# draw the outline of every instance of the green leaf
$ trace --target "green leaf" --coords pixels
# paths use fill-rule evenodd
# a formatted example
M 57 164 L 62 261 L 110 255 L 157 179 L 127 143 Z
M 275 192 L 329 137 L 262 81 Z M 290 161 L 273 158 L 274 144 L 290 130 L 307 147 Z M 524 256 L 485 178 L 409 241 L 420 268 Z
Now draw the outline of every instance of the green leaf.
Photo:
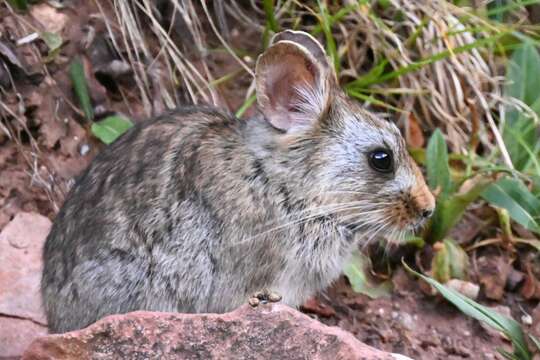
M 62 37 L 56 33 L 48 32 L 44 32 L 40 33 L 40 36 L 49 48 L 49 51 L 53 51 L 61 47 L 63 43 Z
M 358 293 L 364 294 L 374 299 L 377 298 L 390 295 L 392 287 L 391 283 L 387 281 L 377 285 L 372 283 L 368 278 L 367 275 L 370 265 L 369 258 L 357 251 L 355 251 L 348 265 L 344 268 L 344 272 L 351 284 L 353 290 Z
M 522 171 L 527 171 L 532 165 L 539 176 L 540 174 L 540 141 L 537 133 L 539 124 L 535 124 L 532 118 L 520 112 L 517 116 L 509 117 L 503 129 L 503 139 L 516 169 Z M 540 98 L 537 101 L 530 105 L 531 109 L 540 116 Z M 516 114 L 515 109 L 508 114 Z
M 508 83 L 505 88 L 505 96 L 510 96 L 518 99 L 531 106 L 537 100 L 540 93 L 540 81 L 537 80 L 540 78 L 540 56 L 534 44 L 529 41 L 526 41 L 514 51 L 510 60 L 508 63 L 506 77 Z M 510 119 L 518 114 L 508 113 Z
M 426 159 L 428 184 L 433 189 L 440 187 L 441 193 L 446 196 L 450 191 L 451 185 L 450 171 L 448 161 L 448 155 L 447 146 L 442 133 L 439 129 L 436 129 L 429 141 L 427 148 Z
M 536 198 L 540 199 L 540 174 L 536 175 L 531 176 L 532 184 L 532 193 Z
M 246 100 L 237 111 L 236 110 L 235 116 L 239 118 L 255 103 L 256 99 L 256 94 L 254 94 L 247 98 Z
M 339 74 L 340 70 L 340 60 L 335 40 L 333 36 L 331 28 L 332 24 L 331 17 L 328 11 L 326 3 L 319 0 L 317 2 L 319 9 L 320 15 L 318 18 L 320 24 L 326 41 L 326 49 L 334 67 L 335 71 Z
M 449 281 L 451 277 L 450 272 L 450 261 L 447 249 L 445 246 L 441 246 L 438 250 L 433 258 L 432 263 L 432 274 L 434 278 L 443 283 L 445 283 Z
M 91 130 L 94 135 L 106 144 L 110 144 L 132 127 L 133 127 L 133 123 L 129 119 L 119 116 L 110 116 L 99 122 L 92 124 Z
M 387 59 L 382 59 L 379 63 L 371 68 L 369 72 L 363 75 L 352 81 L 345 86 L 346 90 L 355 90 L 367 88 L 369 84 L 377 83 L 377 81 L 382 74 L 383 74 L 385 69 L 389 62 Z
M 466 52 L 485 47 L 491 46 L 501 40 L 504 36 L 509 34 L 511 32 L 502 31 L 491 36 L 479 39 L 470 43 L 450 49 L 447 49 L 423 59 L 416 61 L 390 72 L 385 73 L 380 77 L 376 79 L 376 83 L 381 83 L 395 79 L 407 74 L 414 72 L 434 63 L 457 55 Z M 366 85 L 372 85 L 372 83 Z
M 274 0 L 263 0 L 263 6 L 266 17 L 267 25 L 270 30 L 271 30 L 275 33 L 279 32 L 279 26 L 277 21 L 275 17 L 275 11 Z
M 55 33 L 49 32 L 41 32 L 40 36 L 47 46 L 49 50 L 47 56 L 45 60 L 47 62 L 51 61 L 58 53 L 63 44 L 63 40 L 61 36 Z
M 540 55 L 535 45 L 530 41 L 525 41 L 517 47 L 507 65 L 506 76 L 505 96 L 516 98 L 530 107 L 540 117 L 540 100 L 537 96 L 540 92 Z M 512 107 L 508 110 L 505 125 L 502 132 L 504 142 L 507 148 L 515 168 L 520 171 L 526 171 L 533 165 L 536 173 L 540 175 L 540 140 L 537 133 L 539 125 L 534 123 L 532 118 Z
M 417 236 L 416 236 L 411 233 L 412 234 L 407 234 L 403 242 L 403 245 L 408 245 L 413 246 L 419 249 L 423 249 L 425 245 L 425 241 L 423 237 Z
M 512 219 L 528 229 L 532 231 L 540 234 L 540 200 L 534 196 L 520 180 L 509 178 L 503 178 L 496 183 L 492 184 L 482 193 L 482 197 L 492 204 L 507 210 Z
M 466 186 L 462 186 L 459 192 L 448 196 L 439 196 L 437 199 L 437 205 L 429 226 L 427 229 L 427 238 L 430 243 L 441 241 L 455 224 L 460 220 L 468 206 L 480 196 L 486 188 L 492 184 L 492 178 L 484 176 L 478 176 L 470 180 L 466 190 L 462 189 Z
M 437 250 L 432 262 L 432 269 L 434 278 L 443 283 L 445 283 L 451 279 L 466 279 L 467 270 L 469 263 L 468 257 L 465 251 L 456 243 L 450 239 L 445 239 L 440 245 L 439 249 Z
M 94 116 L 93 107 L 92 107 L 83 65 L 82 61 L 80 57 L 76 57 L 70 65 L 69 72 L 72 83 L 80 104 L 87 120 L 93 120 Z
M 540 340 L 534 336 L 530 334 L 529 335 L 530 338 L 534 344 L 538 349 L 539 351 L 540 349 Z
M 531 355 L 528 350 L 523 332 L 519 324 L 513 319 L 500 314 L 495 311 L 484 306 L 470 299 L 456 291 L 445 286 L 433 279 L 423 275 L 411 269 L 407 264 L 403 262 L 404 267 L 410 272 L 418 276 L 435 288 L 442 296 L 453 304 L 461 311 L 465 314 L 477 320 L 485 323 L 491 327 L 505 334 L 512 342 L 514 351 L 513 355 L 518 359 L 531 359 Z
M 27 0 L 8 0 L 9 4 L 18 10 L 24 11 L 28 9 L 28 4 Z

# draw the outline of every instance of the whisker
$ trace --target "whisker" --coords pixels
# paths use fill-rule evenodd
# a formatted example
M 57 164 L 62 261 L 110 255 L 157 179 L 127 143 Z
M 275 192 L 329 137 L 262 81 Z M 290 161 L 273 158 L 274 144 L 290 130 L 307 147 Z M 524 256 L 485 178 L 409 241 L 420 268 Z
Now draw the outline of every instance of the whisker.
M 326 215 L 332 215 L 338 212 L 345 211 L 356 208 L 355 202 L 351 202 L 350 204 L 334 204 L 330 205 L 330 212 L 328 210 L 297 219 L 288 223 L 280 225 L 276 227 L 266 230 L 247 239 L 231 244 L 231 246 L 236 246 L 253 240 L 260 236 L 268 234 L 274 231 L 287 229 L 286 228 L 295 224 L 298 225 L 308 221 L 315 218 Z M 313 209 L 307 210 L 307 212 L 320 209 L 326 206 L 321 206 Z

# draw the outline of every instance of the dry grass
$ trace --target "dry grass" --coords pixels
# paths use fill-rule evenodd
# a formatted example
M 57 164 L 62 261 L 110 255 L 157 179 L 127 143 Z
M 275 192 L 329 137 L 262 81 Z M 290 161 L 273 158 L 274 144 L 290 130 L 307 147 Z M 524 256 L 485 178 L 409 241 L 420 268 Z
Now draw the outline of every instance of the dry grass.
M 132 69 L 138 100 L 142 105 L 145 114 L 131 114 L 137 117 L 159 114 L 166 109 L 191 103 L 225 106 L 218 85 L 232 79 L 240 73 L 253 77 L 253 61 L 246 61 L 246 52 L 253 60 L 261 49 L 236 49 L 230 42 L 231 31 L 235 28 L 260 35 L 260 43 L 265 44 L 274 31 L 284 28 L 293 28 L 310 32 L 325 42 L 339 72 L 340 81 L 349 94 L 375 109 L 388 111 L 409 138 L 410 120 L 418 122 L 426 134 L 437 128 L 442 129 L 453 151 L 467 153 L 480 142 L 489 154 L 496 149 L 508 167 L 512 165 L 499 132 L 498 120 L 504 121 L 505 104 L 512 102 L 519 107 L 527 107 L 502 96 L 501 66 L 494 55 L 499 40 L 514 30 L 508 26 L 486 20 L 486 16 L 476 16 L 474 10 L 455 6 L 444 0 L 389 0 L 385 6 L 372 2 L 345 0 L 336 2 L 284 0 L 268 1 L 120 0 L 111 1 L 93 0 L 99 11 L 94 17 L 105 24 L 109 41 L 122 61 Z M 211 52 L 217 50 L 228 53 L 231 61 L 237 64 L 237 71 L 226 75 L 216 73 Z M 512 13 L 516 25 L 524 32 L 535 30 L 525 23 L 523 7 L 516 7 Z M 245 101 L 241 113 L 253 103 L 253 83 L 245 88 Z M 32 157 L 39 159 L 39 146 L 32 143 Z M 21 36 L 29 31 L 21 19 Z M 11 135 L 3 120 L 1 131 Z M 128 96 L 120 89 L 126 102 Z
M 385 10 L 379 6 L 361 5 L 355 1 L 347 0 L 338 6 L 325 7 L 324 3 L 291 1 L 276 1 L 273 10 L 274 23 L 280 28 L 295 28 L 313 32 L 336 46 L 334 55 L 339 59 L 341 81 L 352 95 L 367 103 L 386 108 L 396 114 L 398 123 L 405 129 L 409 128 L 408 123 L 413 116 L 427 132 L 438 127 L 442 128 L 452 148 L 457 151 L 466 151 L 472 130 L 480 128 L 480 141 L 487 147 L 500 146 L 504 155 L 504 145 L 493 140 L 492 132 L 498 133 L 490 116 L 492 112 L 498 113 L 501 100 L 501 77 L 491 51 L 482 51 L 486 47 L 490 47 L 505 33 L 503 27 L 498 27 L 464 9 L 439 0 L 392 0 Z M 209 37 L 216 38 L 220 44 L 247 73 L 252 74 L 252 70 L 227 42 L 231 22 L 235 21 L 268 37 L 272 31 L 269 27 L 267 9 L 259 2 L 229 1 L 219 6 L 204 1 L 196 3 L 190 0 L 168 0 L 174 12 L 168 16 L 177 17 L 185 26 L 197 52 L 196 62 L 177 46 L 171 36 L 171 29 L 165 29 L 160 21 L 161 15 L 150 0 L 114 0 L 114 17 L 102 15 L 108 26 L 113 43 L 134 69 L 141 99 L 148 114 L 154 114 L 163 108 L 182 104 L 183 100 L 176 95 L 178 88 L 187 93 L 190 101 L 194 103 L 220 104 L 218 91 L 214 86 L 215 77 L 209 69 L 206 56 L 210 49 L 205 39 Z M 156 49 L 146 45 L 158 42 L 160 46 Z M 211 33 L 205 35 L 203 25 Z M 326 24 L 331 33 L 323 31 Z M 374 76 L 378 68 L 382 73 Z

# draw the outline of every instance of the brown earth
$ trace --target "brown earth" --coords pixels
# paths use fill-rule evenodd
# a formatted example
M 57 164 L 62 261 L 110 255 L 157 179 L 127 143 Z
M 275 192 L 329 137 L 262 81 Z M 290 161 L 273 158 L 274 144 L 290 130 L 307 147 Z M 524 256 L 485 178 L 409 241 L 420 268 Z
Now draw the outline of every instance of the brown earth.
M 4 2 L 0 2 L 0 87 L 0 121 L 11 130 L 12 138 L 0 127 L 0 231 L 21 212 L 32 212 L 42 214 L 52 220 L 73 178 L 84 169 L 103 145 L 90 135 L 90 125 L 83 117 L 73 93 L 68 74 L 69 62 L 77 55 L 86 55 L 81 49 L 81 44 L 87 35 L 84 30 L 90 24 L 98 33 L 103 30 L 92 16 L 98 13 L 93 2 L 74 1 L 75 5 L 62 10 L 56 10 L 46 4 L 36 5 L 29 14 L 17 15 L 8 10 Z M 439 298 L 428 294 L 419 282 L 399 270 L 390 276 L 395 288 L 390 297 L 373 300 L 364 295 L 354 293 L 345 279 L 341 279 L 334 287 L 306 305 L 304 311 L 326 324 L 339 326 L 355 335 L 359 340 L 379 349 L 405 354 L 417 359 L 489 359 L 500 358 L 495 349 L 500 346 L 507 348 L 510 344 L 497 334 L 488 331 Z M 530 313 L 532 321 L 524 321 L 526 330 L 540 322 L 540 307 L 534 297 L 527 301 L 516 292 L 516 286 L 523 281 L 523 271 L 508 277 L 515 280 L 509 291 L 503 291 L 510 284 L 506 277 L 497 285 L 497 278 L 490 280 L 475 272 L 483 266 L 488 269 L 498 268 L 496 259 L 507 255 L 502 251 L 484 254 L 489 264 L 473 261 L 475 265 L 471 275 L 472 280 L 482 284 L 481 302 L 490 305 L 507 305 L 518 322 Z M 29 314 L 0 309 L 0 343 L 21 344 L 16 352 L 35 334 L 43 334 L 43 322 Z M 142 106 L 133 92 L 127 92 L 127 100 L 120 99 L 92 76 L 90 85 L 93 103 L 106 109 L 105 113 L 122 112 L 135 121 L 144 117 Z M 16 47 L 16 41 L 28 35 L 32 30 L 17 19 L 19 15 L 43 31 L 55 26 L 66 42 L 61 51 L 54 61 L 44 66 L 41 61 L 47 49 L 41 40 Z M 235 110 L 242 104 L 249 81 L 243 75 L 230 82 L 220 85 L 221 104 Z M 237 47 L 251 49 L 251 58 L 255 58 L 260 41 L 249 29 L 231 27 L 231 41 Z M 235 63 L 222 55 L 214 55 L 210 60 L 214 69 L 219 67 L 224 75 L 239 68 Z M 478 223 L 464 221 L 454 232 L 460 237 L 471 239 L 478 234 Z M 0 262 L 0 280 L 12 271 L 13 261 L 27 261 L 23 258 L 8 259 Z M 17 283 L 13 282 L 0 289 L 0 304 L 8 298 L 6 294 L 29 291 L 15 288 Z M 0 358 L 14 354 L 0 348 Z M 406 252 L 406 258 L 414 262 L 414 256 Z M 486 294 L 485 289 L 494 286 L 493 292 Z M 44 226 L 37 229 L 45 235 L 46 230 Z M 419 263 L 429 263 L 429 255 Z M 4 69 L 11 71 L 9 77 Z

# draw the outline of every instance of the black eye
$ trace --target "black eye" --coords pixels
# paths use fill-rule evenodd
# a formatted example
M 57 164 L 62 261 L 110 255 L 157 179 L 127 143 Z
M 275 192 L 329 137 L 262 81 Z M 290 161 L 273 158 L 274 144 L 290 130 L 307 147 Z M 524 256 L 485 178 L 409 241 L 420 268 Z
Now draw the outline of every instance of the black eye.
M 393 172 L 393 161 L 391 151 L 383 149 L 378 149 L 369 153 L 369 163 L 372 168 L 377 171 L 385 173 Z

